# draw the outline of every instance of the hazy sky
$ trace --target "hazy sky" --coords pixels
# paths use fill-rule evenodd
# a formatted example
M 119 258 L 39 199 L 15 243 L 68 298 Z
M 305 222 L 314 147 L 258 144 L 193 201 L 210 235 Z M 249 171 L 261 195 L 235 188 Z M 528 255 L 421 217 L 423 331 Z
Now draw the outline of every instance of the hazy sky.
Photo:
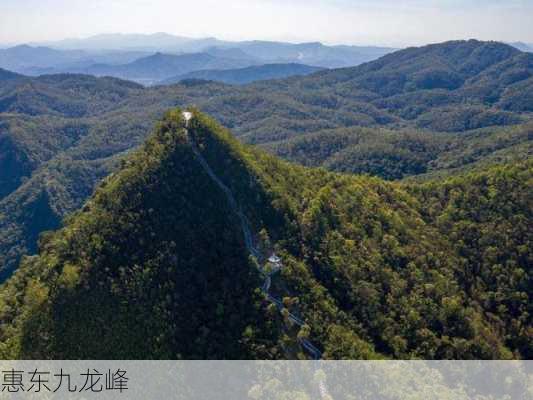
M 376 44 L 400 46 L 457 39 L 475 38 L 489 40 L 533 42 L 533 0 L 279 0 L 14 0 L 0 0 L 0 43 L 17 43 L 87 36 L 99 33 L 146 33 L 163 32 L 194 37 L 213 36 L 223 39 L 268 39 L 298 41 L 322 41 L 327 43 Z

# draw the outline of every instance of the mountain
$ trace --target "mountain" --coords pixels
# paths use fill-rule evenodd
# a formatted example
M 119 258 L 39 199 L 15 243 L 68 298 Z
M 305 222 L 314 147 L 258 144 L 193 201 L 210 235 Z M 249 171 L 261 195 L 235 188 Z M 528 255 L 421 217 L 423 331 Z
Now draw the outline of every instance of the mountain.
M 115 168 L 121 153 L 143 141 L 155 115 L 144 115 L 145 120 L 128 121 L 128 114 L 114 112 L 126 98 L 141 93 L 142 87 L 131 82 L 114 79 L 71 75 L 54 75 L 40 78 L 36 80 L 30 78 L 0 82 L 0 198 L 0 223 L 2 227 L 0 235 L 0 281 L 16 266 L 16 261 L 21 253 L 34 252 L 39 233 L 57 227 L 63 215 L 77 209 L 92 192 L 95 184 Z
M 145 140 L 149 128 L 171 107 L 194 104 L 229 128 L 241 141 L 255 144 L 285 158 L 310 166 L 320 166 L 340 172 L 366 173 L 388 179 L 444 179 L 459 172 L 522 161 L 531 157 L 532 64 L 530 55 L 506 45 L 490 42 L 460 41 L 403 50 L 359 67 L 317 72 L 311 75 L 236 86 L 216 82 L 186 81 L 176 85 L 148 87 L 117 79 L 67 74 L 0 82 L 0 140 L 2 151 L 0 170 L 0 281 L 17 268 L 21 254 L 35 254 L 39 233 L 57 228 L 64 217 L 80 208 L 101 179 L 120 165 L 121 159 Z M 442 87 L 450 79 L 428 80 L 424 76 L 445 76 L 443 70 L 459 78 L 453 80 L 455 89 Z
M 236 220 L 228 206 L 224 206 L 224 196 L 198 166 L 174 116 L 170 114 L 144 146 L 127 160 L 128 166 L 116 177 L 111 176 L 100 188 L 93 201 L 87 203 L 77 222 L 84 224 L 83 231 L 92 235 L 96 251 L 99 242 L 118 250 L 106 259 L 94 253 L 91 270 L 80 267 L 85 261 L 71 259 L 71 267 L 57 275 L 45 264 L 21 267 L 31 275 L 42 273 L 43 285 L 25 286 L 42 300 L 34 310 L 40 309 L 38 318 L 20 319 L 15 323 L 21 328 L 20 336 L 9 339 L 0 346 L 3 355 L 19 348 L 23 357 L 55 355 L 68 358 L 78 355 L 83 357 L 174 358 L 263 358 L 276 351 L 275 339 L 276 329 L 262 315 L 265 311 L 255 290 L 260 281 L 259 276 L 248 260 Z M 94 314 L 86 314 L 86 325 L 77 321 L 80 310 L 93 310 Z M 15 342 L 28 340 L 35 341 L 35 346 L 19 347 Z M 137 226 L 129 235 L 119 237 L 128 226 Z M 138 252 L 124 251 L 130 246 L 138 247 Z M 54 281 L 60 283 L 55 292 L 50 286 Z M 57 328 L 64 331 L 59 337 L 53 333 Z M 29 326 L 44 328 L 39 334 Z M 138 189 L 143 191 L 143 198 L 137 198 Z M 133 258 L 138 266 L 130 270 Z M 104 330 L 94 318 L 105 324 Z M 62 234 L 71 235 L 65 229 Z
M 255 63 L 259 63 L 260 61 L 259 59 L 252 56 L 246 53 L 242 50 L 238 48 L 224 47 L 208 47 L 204 52 L 212 55 L 218 57 L 229 59 L 247 60 Z
M 15 71 L 22 71 L 26 68 L 31 67 L 41 67 L 45 68 L 73 62 L 87 56 L 86 52 L 77 50 L 62 51 L 44 47 L 34 47 L 26 45 L 20 45 L 11 48 L 0 50 L 0 67 Z
M 370 61 L 374 60 L 386 54 L 394 51 L 394 49 L 381 47 L 347 46 L 327 46 L 317 42 L 293 44 L 291 43 L 260 41 L 239 42 L 237 47 L 254 57 L 264 61 L 280 63 L 299 63 L 329 68 L 334 68 L 354 66 Z
M 497 167 L 422 184 L 389 183 L 377 178 L 339 174 L 292 165 L 240 142 L 209 118 L 194 110 L 187 129 L 179 109 L 167 113 L 143 147 L 125 158 L 120 169 L 105 179 L 82 209 L 68 218 L 63 229 L 41 236 L 39 256 L 25 258 L 19 271 L 0 289 L 0 353 L 3 358 L 107 358 L 290 358 L 305 354 L 297 344 L 310 339 L 327 359 L 363 358 L 488 359 L 532 357 L 529 302 L 531 251 L 531 219 L 529 182 L 533 172 L 532 161 Z M 284 311 L 280 313 L 262 294 L 258 267 L 273 250 L 283 258 L 282 271 L 272 277 L 270 293 L 283 299 Z M 300 329 L 288 316 L 289 312 L 306 322 Z M 258 259 L 250 257 L 248 240 L 253 242 Z
M 67 39 L 43 43 L 44 45 L 64 50 L 75 49 L 106 50 L 137 50 L 153 52 L 160 51 L 178 51 L 186 47 L 195 52 L 205 50 L 205 48 L 193 45 L 197 42 L 212 45 L 220 43 L 214 39 L 195 39 L 182 36 L 171 35 L 167 33 L 160 32 L 152 34 L 128 34 L 114 33 L 97 35 L 82 39 Z
M 23 75 L 22 75 L 6 70 L 0 68 L 0 81 L 8 81 L 23 78 Z
M 326 46 L 320 43 L 307 43 L 295 44 L 279 42 L 256 41 L 246 42 L 227 42 L 212 38 L 193 39 L 161 33 L 151 35 L 133 34 L 111 34 L 99 35 L 84 39 L 69 39 L 57 42 L 38 43 L 31 45 L 26 44 L 0 50 L 0 67 L 30 76 L 37 76 L 46 74 L 81 73 L 99 76 L 111 76 L 133 80 L 146 84 L 152 84 L 165 79 L 199 70 L 214 69 L 232 69 L 264 64 L 308 64 L 327 68 L 357 65 L 377 58 L 392 51 L 388 48 L 347 46 Z
M 138 59 L 152 54 L 138 51 L 111 51 L 61 50 L 40 46 L 38 47 L 26 45 L 21 45 L 4 49 L 0 49 L 0 67 L 24 74 L 32 76 L 47 74 L 56 74 L 66 72 L 74 72 L 78 69 L 90 66 L 94 64 L 105 63 L 113 65 L 130 63 Z
M 178 55 L 156 53 L 156 54 L 136 60 L 129 64 L 113 66 L 109 65 L 93 65 L 89 67 L 80 69 L 74 72 L 100 76 L 111 76 L 135 81 L 140 83 L 151 84 L 167 79 L 173 76 L 185 74 L 193 71 L 207 69 L 225 69 L 241 67 L 250 65 L 250 61 L 244 61 L 233 59 L 220 58 L 207 53 L 197 53 Z
M 414 177 L 419 180 L 440 176 L 447 176 L 462 171 L 484 167 L 488 164 L 522 161 L 530 157 L 533 152 L 533 122 L 514 127 L 504 128 L 487 128 L 454 134 L 443 135 L 439 133 L 404 130 L 379 130 L 357 127 L 325 130 L 266 145 L 266 149 L 279 156 L 307 166 L 320 166 L 334 171 L 373 175 L 392 180 Z
M 215 81 L 231 84 L 247 84 L 255 81 L 286 78 L 285 77 L 307 75 L 324 69 L 322 68 L 309 66 L 301 64 L 265 64 L 267 65 L 253 66 L 244 68 L 223 70 L 201 70 L 195 71 L 165 80 L 161 84 L 171 84 L 190 79 L 197 79 Z
M 282 83 L 265 82 L 255 83 L 242 90 L 243 96 L 253 97 L 255 101 L 245 101 L 238 107 L 240 114 L 235 117 L 240 122 L 235 124 L 227 118 L 222 120 L 231 127 L 236 127 L 236 135 L 246 134 L 246 140 L 256 144 L 288 139 L 306 132 L 352 125 L 371 127 L 381 126 L 421 128 L 436 131 L 459 132 L 496 125 L 512 125 L 524 121 L 524 113 L 533 110 L 530 87 L 533 81 L 533 67 L 531 54 L 521 52 L 508 45 L 492 42 L 480 42 L 472 40 L 446 43 L 402 50 L 357 67 L 325 71 L 296 79 L 291 78 Z M 229 108 L 222 95 L 219 101 L 213 97 L 204 110 L 216 114 L 216 109 Z M 258 120 L 264 121 L 258 127 Z
M 298 63 L 318 66 L 329 68 L 352 66 L 376 59 L 395 50 L 391 48 L 370 46 L 328 46 L 321 43 L 293 43 L 266 41 L 224 41 L 213 38 L 190 38 L 163 33 L 147 34 L 111 34 L 99 35 L 83 39 L 71 39 L 37 44 L 59 49 L 111 50 L 144 51 L 170 53 L 190 53 L 222 51 L 242 52 L 246 58 L 238 57 L 238 59 L 257 59 L 261 64 L 272 63 Z

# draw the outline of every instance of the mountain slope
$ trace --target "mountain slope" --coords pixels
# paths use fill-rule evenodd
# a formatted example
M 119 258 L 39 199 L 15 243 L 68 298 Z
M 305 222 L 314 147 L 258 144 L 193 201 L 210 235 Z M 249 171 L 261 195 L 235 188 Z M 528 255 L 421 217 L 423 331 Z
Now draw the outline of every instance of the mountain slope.
M 442 175 L 492 164 L 527 160 L 533 153 L 533 126 L 531 122 L 519 126 L 503 128 L 499 127 L 487 128 L 454 134 L 444 135 L 439 133 L 404 130 L 379 130 L 355 127 L 321 131 L 283 141 L 267 144 L 266 149 L 284 158 L 309 166 L 321 166 L 333 171 L 370 174 L 390 180 L 416 176 L 419 180 L 426 175 L 438 174 Z
M 143 142 L 155 116 L 151 115 L 149 110 L 139 111 L 139 119 L 130 120 L 127 114 L 116 110 L 124 99 L 142 87 L 133 83 L 114 79 L 73 76 L 41 77 L 38 82 L 26 79 L 22 84 L 0 85 L 0 109 L 5 112 L 0 113 L 0 180 L 2 184 L 0 192 L 0 250 L 0 281 L 15 267 L 21 254 L 33 254 L 36 249 L 38 235 L 44 230 L 55 229 L 64 215 L 79 208 L 92 192 L 96 183 L 116 168 L 121 153 Z M 107 116 L 101 113 L 106 108 Z
M 310 327 L 298 331 L 291 323 L 260 307 L 259 280 L 252 261 L 248 259 L 239 223 L 223 192 L 201 167 L 186 137 L 180 111 L 170 112 L 143 148 L 126 161 L 120 172 L 108 177 L 81 211 L 67 220 L 64 229 L 41 238 L 40 256 L 27 258 L 18 272 L 1 289 L 0 315 L 4 323 L 0 329 L 2 355 L 12 357 L 157 357 L 291 357 L 296 334 L 313 339 L 327 358 L 496 358 L 531 356 L 531 318 L 528 313 L 531 253 L 529 190 L 533 170 L 530 162 L 423 185 L 387 183 L 377 178 L 339 175 L 292 165 L 240 143 L 213 121 L 195 111 L 188 134 L 205 161 L 233 195 L 240 209 L 249 220 L 257 247 L 275 248 L 285 262 L 282 272 L 272 280 L 272 291 L 282 298 L 288 311 L 300 314 Z M 491 228 L 508 220 L 504 233 Z M 285 332 L 283 352 L 278 341 Z
M 292 76 L 298 76 L 307 75 L 322 70 L 323 68 L 316 67 L 300 64 L 265 64 L 267 65 L 254 66 L 236 69 L 218 70 L 200 70 L 170 78 L 162 82 L 164 84 L 170 84 L 177 83 L 183 80 L 194 79 L 198 79 L 214 81 L 230 84 L 247 84 L 255 81 L 286 78 Z

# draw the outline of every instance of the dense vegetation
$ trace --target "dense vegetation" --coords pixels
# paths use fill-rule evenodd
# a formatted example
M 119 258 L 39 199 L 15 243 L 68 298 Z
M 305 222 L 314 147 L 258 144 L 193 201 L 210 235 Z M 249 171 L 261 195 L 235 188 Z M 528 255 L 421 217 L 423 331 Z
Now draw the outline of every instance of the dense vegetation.
M 189 81 L 176 85 L 148 88 L 129 82 L 111 78 L 97 78 L 80 75 L 54 75 L 31 78 L 16 76 L 0 83 L 0 270 L 0 280 L 15 267 L 21 254 L 34 254 L 38 235 L 43 231 L 56 228 L 63 217 L 81 206 L 102 177 L 115 170 L 120 158 L 143 141 L 152 126 L 170 107 L 194 104 L 231 129 L 242 141 L 259 145 L 282 157 L 310 166 L 322 166 L 335 171 L 365 173 L 388 179 L 442 177 L 456 172 L 527 159 L 531 153 L 531 128 L 533 63 L 532 54 L 523 53 L 510 46 L 494 42 L 460 41 L 403 50 L 358 67 L 320 72 L 307 76 L 236 86 L 213 82 Z
M 527 159 L 532 153 L 533 123 L 527 123 L 522 125 L 504 128 L 487 128 L 456 134 L 446 134 L 405 130 L 380 130 L 356 127 L 325 130 L 284 141 L 270 143 L 264 147 L 279 156 L 309 166 L 322 166 L 328 169 L 342 172 L 361 173 L 378 176 L 389 180 L 400 179 L 411 176 L 421 179 L 426 176 L 445 175 L 463 170 L 469 170 L 486 165 Z
M 272 284 L 289 309 L 302 313 L 309 326 L 299 332 L 270 308 L 264 309 L 256 288 L 260 283 L 252 261 L 247 257 L 240 228 L 221 191 L 200 168 L 185 135 L 179 110 L 169 113 L 143 147 L 123 161 L 120 171 L 105 179 L 85 206 L 67 220 L 64 229 L 42 236 L 39 256 L 25 258 L 17 273 L 0 290 L 0 347 L 3 357 L 87 357 L 91 358 L 160 357 L 292 357 L 296 334 L 309 337 L 323 349 L 325 358 L 530 358 L 532 354 L 531 308 L 530 297 L 533 236 L 531 232 L 533 165 L 530 161 L 492 167 L 440 181 L 400 184 L 373 177 L 342 175 L 290 164 L 239 142 L 212 120 L 196 111 L 189 130 L 204 157 L 234 194 L 261 243 L 270 242 L 285 259 L 285 268 Z
M 106 179 L 83 209 L 69 219 L 66 227 L 57 233 L 44 235 L 40 242 L 42 256 L 26 259 L 20 269 L 3 289 L 0 302 L 2 311 L 2 357 L 107 358 L 214 358 L 270 357 L 276 354 L 275 339 L 276 331 L 262 316 L 261 305 L 255 290 L 260 281 L 256 271 L 249 263 L 234 215 L 230 212 L 222 194 L 197 164 L 186 140 L 178 112 L 169 115 L 143 147 L 124 163 L 120 173 Z

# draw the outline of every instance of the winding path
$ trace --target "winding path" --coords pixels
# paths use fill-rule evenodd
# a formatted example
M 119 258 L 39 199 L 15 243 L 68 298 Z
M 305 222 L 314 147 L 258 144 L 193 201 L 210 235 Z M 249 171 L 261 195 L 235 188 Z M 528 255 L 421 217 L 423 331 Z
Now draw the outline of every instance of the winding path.
M 253 237 L 249 222 L 236 200 L 231 191 L 213 171 L 199 150 L 188 129 L 188 124 L 192 117 L 192 112 L 183 112 L 183 116 L 185 120 L 185 127 L 188 139 L 193 151 L 204 170 L 224 193 L 232 209 L 239 218 L 242 231 L 246 247 L 250 254 L 258 260 L 261 259 L 261 253 L 254 246 L 253 241 Z M 283 302 L 270 294 L 270 290 L 272 281 L 272 276 L 280 270 L 279 268 L 274 269 L 265 275 L 265 264 L 260 271 L 265 277 L 261 290 L 267 300 L 276 306 L 281 313 L 285 308 Z M 297 339 L 303 349 L 315 360 L 319 360 L 323 357 L 321 351 L 308 340 L 309 339 Z M 318 383 L 318 388 L 321 399 L 326 400 L 331 399 L 325 382 L 321 379 Z M 300 327 L 306 324 L 304 321 L 292 313 L 288 312 L 287 316 L 290 321 Z
M 204 170 L 224 193 L 232 209 L 238 217 L 240 221 L 240 225 L 242 230 L 246 248 L 255 259 L 260 259 L 262 255 L 254 246 L 252 233 L 248 220 L 241 209 L 231 191 L 213 171 L 199 150 L 195 142 L 192 138 L 187 128 L 193 114 L 189 112 L 183 112 L 183 116 L 185 120 L 186 132 L 193 151 Z M 270 290 L 272 277 L 280 269 L 276 269 L 266 275 L 261 289 L 267 300 L 276 306 L 281 313 L 285 308 L 283 302 L 270 294 Z M 307 339 L 299 339 L 300 344 L 310 355 L 313 359 L 318 360 L 323 356 L 319 349 L 315 346 Z M 300 327 L 305 325 L 305 321 L 288 311 L 287 317 L 290 321 Z M 262 274 L 265 270 L 263 265 Z

